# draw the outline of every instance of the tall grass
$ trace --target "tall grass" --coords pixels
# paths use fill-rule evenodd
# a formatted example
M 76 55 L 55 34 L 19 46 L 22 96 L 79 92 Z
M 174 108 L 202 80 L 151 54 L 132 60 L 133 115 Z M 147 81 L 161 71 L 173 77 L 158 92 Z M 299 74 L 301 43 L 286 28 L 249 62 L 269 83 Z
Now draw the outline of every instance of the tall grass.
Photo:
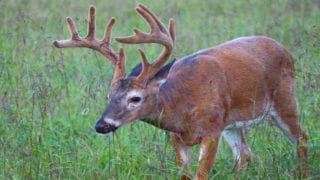
M 274 0 L 259 1 L 251 0 L 239 1 L 227 0 L 223 1 L 215 0 L 186 0 L 182 1 L 174 0 L 148 1 L 85 0 L 55 1 L 0 0 L 0 148 L 0 179 L 178 179 L 179 169 L 176 165 L 173 151 L 170 140 L 165 132 L 138 121 L 121 129 L 112 137 L 105 137 L 96 134 L 93 127 L 95 122 L 106 106 L 106 97 L 113 71 L 109 63 L 100 55 L 90 50 L 76 49 L 57 49 L 52 46 L 52 42 L 57 39 L 64 39 L 70 36 L 65 21 L 66 16 L 73 17 L 81 34 L 85 36 L 88 8 L 91 3 L 97 7 L 97 37 L 102 37 L 105 26 L 111 16 L 117 17 L 117 21 L 113 32 L 114 36 L 129 35 L 133 26 L 145 30 L 149 29 L 144 21 L 136 15 L 134 8 L 138 2 L 144 3 L 154 10 L 165 23 L 171 17 L 175 18 L 177 35 L 173 57 L 180 58 L 200 49 L 209 47 L 237 37 L 257 34 L 269 36 L 284 44 L 293 54 L 297 71 L 297 99 L 299 104 L 300 120 L 309 137 L 308 145 L 309 151 L 310 179 L 320 178 L 320 59 L 320 9 L 320 2 L 316 0 L 284 0 L 280 1 Z M 248 132 L 248 141 L 255 155 L 247 171 L 240 174 L 242 179 L 299 179 L 295 147 L 287 142 L 277 129 L 266 126 L 260 126 Z M 226 144 L 222 141 L 211 177 L 218 179 L 234 179 L 231 153 Z M 138 46 L 125 46 L 127 57 L 127 69 L 131 68 L 140 61 L 136 50 Z M 157 46 L 143 45 L 149 58 L 157 56 L 161 49 Z M 113 46 L 117 49 L 122 46 L 113 41 Z M 197 158 L 197 146 L 194 152 L 194 162 Z M 194 172 L 197 163 L 193 163 L 192 167 Z

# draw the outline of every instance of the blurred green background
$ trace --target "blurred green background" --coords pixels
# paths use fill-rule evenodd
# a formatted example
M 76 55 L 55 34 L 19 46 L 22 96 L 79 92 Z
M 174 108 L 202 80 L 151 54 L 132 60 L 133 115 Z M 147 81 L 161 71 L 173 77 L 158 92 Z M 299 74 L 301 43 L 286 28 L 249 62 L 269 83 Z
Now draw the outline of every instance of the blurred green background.
M 237 37 L 252 35 L 265 35 L 273 38 L 285 45 L 294 56 L 297 73 L 297 98 L 299 106 L 300 120 L 309 137 L 308 145 L 309 151 L 310 179 L 320 179 L 320 62 L 320 0 L 267 0 L 263 1 L 253 0 L 236 1 L 232 0 L 160 0 L 156 1 L 108 0 L 68 0 L 63 1 L 19 0 L 0 0 L 0 148 L 0 179 L 179 179 L 179 169 L 176 164 L 168 133 L 138 121 L 122 128 L 112 137 L 101 136 L 95 133 L 94 125 L 106 106 L 106 98 L 113 71 L 109 62 L 96 52 L 86 49 L 58 49 L 53 47 L 52 42 L 57 39 L 68 39 L 69 35 L 65 20 L 68 15 L 73 18 L 81 35 L 86 35 L 88 5 L 95 5 L 97 9 L 97 37 L 102 37 L 107 23 L 110 17 L 115 17 L 117 21 L 113 30 L 113 37 L 131 35 L 134 27 L 147 31 L 148 27 L 133 9 L 139 3 L 147 4 L 166 24 L 171 17 L 175 19 L 177 38 L 172 57 L 180 58 L 204 48 L 210 47 Z M 248 131 L 248 142 L 255 154 L 247 171 L 240 173 L 240 179 L 299 179 L 295 147 L 287 141 L 278 129 L 263 125 Z M 222 140 L 215 165 L 209 177 L 217 179 L 234 179 L 231 151 Z M 128 71 L 140 61 L 137 51 L 137 47 L 142 47 L 150 59 L 157 56 L 162 48 L 156 45 L 122 45 L 113 41 L 114 50 L 124 46 L 126 51 Z M 199 147 L 194 147 L 192 170 L 195 171 Z

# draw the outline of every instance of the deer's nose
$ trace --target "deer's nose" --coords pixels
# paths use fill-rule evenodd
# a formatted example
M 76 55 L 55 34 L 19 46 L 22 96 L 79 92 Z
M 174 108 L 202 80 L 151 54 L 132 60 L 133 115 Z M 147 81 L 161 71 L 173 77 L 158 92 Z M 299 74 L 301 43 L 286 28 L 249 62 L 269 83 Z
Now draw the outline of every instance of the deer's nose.
M 101 119 L 96 123 L 95 128 L 96 132 L 99 133 L 104 134 L 115 131 L 117 128 L 117 127 L 106 122 L 102 119 Z

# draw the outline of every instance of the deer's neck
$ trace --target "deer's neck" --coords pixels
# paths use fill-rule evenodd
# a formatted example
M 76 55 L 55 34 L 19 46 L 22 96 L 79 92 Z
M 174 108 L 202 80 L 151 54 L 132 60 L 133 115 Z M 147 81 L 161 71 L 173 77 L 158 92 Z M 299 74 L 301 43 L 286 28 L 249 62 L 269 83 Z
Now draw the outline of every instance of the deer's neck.
M 152 125 L 161 129 L 166 130 L 172 132 L 179 133 L 182 131 L 181 124 L 180 126 L 178 125 L 182 123 L 178 119 L 171 117 L 173 118 L 169 118 L 170 114 L 168 114 L 165 110 L 160 107 L 158 108 L 156 108 L 154 112 L 151 114 L 147 116 L 141 118 L 141 120 Z
M 158 94 L 155 105 L 152 109 L 152 112 L 146 116 L 140 119 L 143 121 L 162 129 L 165 130 L 177 133 L 182 133 L 185 126 L 185 122 L 183 116 L 180 112 L 181 111 L 176 111 L 177 104 L 176 100 L 172 98 L 173 96 L 168 94 L 162 93 L 163 94 Z

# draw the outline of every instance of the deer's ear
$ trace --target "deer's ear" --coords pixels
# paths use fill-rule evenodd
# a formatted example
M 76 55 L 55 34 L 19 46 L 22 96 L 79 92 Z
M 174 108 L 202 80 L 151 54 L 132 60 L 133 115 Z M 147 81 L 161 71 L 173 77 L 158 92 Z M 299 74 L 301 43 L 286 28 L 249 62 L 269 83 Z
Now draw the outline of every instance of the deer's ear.
M 136 77 L 141 73 L 142 69 L 142 64 L 140 63 L 138 64 L 133 68 L 128 76 L 129 77 Z
M 175 63 L 176 59 L 173 59 L 172 61 L 164 66 L 150 79 L 148 84 L 153 83 L 157 83 L 159 81 L 163 81 L 167 76 L 169 72 L 169 71 L 174 63 Z M 128 78 L 131 77 L 136 77 L 141 73 L 142 69 L 142 64 L 140 63 L 133 68 L 128 76 Z
M 148 85 L 153 87 L 157 89 L 158 89 L 161 84 L 165 82 L 168 74 L 173 64 L 175 63 L 176 59 L 173 59 L 172 61 L 164 66 L 149 80 Z
M 172 61 L 161 68 L 150 80 L 150 82 L 155 81 L 159 81 L 160 79 L 160 81 L 166 78 L 173 64 L 175 63 L 176 59 L 173 59 Z

